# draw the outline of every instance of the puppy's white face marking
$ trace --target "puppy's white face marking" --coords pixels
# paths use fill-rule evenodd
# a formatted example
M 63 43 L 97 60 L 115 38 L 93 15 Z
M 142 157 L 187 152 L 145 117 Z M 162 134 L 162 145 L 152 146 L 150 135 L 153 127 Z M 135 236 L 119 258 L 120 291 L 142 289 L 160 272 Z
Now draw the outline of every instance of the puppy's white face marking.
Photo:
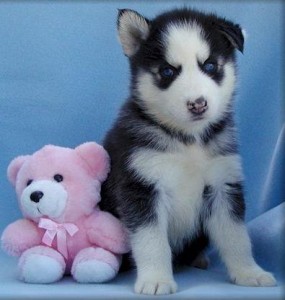
M 192 25 L 188 24 L 181 25 L 175 24 L 169 26 L 165 34 L 166 50 L 166 59 L 172 66 L 178 65 L 182 65 L 186 67 L 194 68 L 196 65 L 197 58 L 202 61 L 204 61 L 208 58 L 210 54 L 210 50 L 209 46 L 203 38 L 204 34 L 201 28 L 197 24 L 193 23 Z
M 205 33 L 196 23 L 193 24 L 171 24 L 164 34 L 165 55 L 165 59 L 168 64 L 176 68 L 181 67 L 181 72 L 166 89 L 162 89 L 155 84 L 153 74 L 143 71 L 139 74 L 137 87 L 140 98 L 143 100 L 145 107 L 150 114 L 160 122 L 173 128 L 179 129 L 189 134 L 198 134 L 211 122 L 217 122 L 222 117 L 226 110 L 231 99 L 235 83 L 235 72 L 233 62 L 226 62 L 220 57 L 217 58 L 218 68 L 222 69 L 223 73 L 223 78 L 219 84 L 210 76 L 201 70 L 200 64 L 205 63 L 211 56 L 211 49 L 204 37 Z M 193 102 L 202 96 L 207 102 L 208 109 L 199 120 L 195 119 L 187 107 L 187 102 Z

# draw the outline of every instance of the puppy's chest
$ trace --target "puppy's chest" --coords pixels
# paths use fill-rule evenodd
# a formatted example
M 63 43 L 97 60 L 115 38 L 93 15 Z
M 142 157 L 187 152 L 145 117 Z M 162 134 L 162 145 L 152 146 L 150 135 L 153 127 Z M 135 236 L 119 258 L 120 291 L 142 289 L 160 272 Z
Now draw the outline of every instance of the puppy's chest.
M 155 185 L 157 190 L 163 195 L 164 201 L 169 201 L 165 199 L 175 199 L 175 203 L 176 207 L 189 205 L 193 206 L 195 201 L 201 196 L 205 183 L 205 176 L 207 169 L 211 163 L 211 159 L 207 153 L 202 149 L 198 147 L 193 146 L 173 152 L 159 152 L 152 150 L 143 150 L 139 151 L 133 155 L 131 165 L 139 176 L 151 183 Z
M 186 229 L 191 235 L 191 228 L 195 230 L 203 202 L 203 192 L 206 185 L 211 185 L 218 188 L 227 181 L 234 181 L 238 179 L 240 175 L 239 162 L 239 157 L 234 155 L 232 156 L 222 156 L 214 157 L 209 154 L 207 150 L 197 145 L 193 145 L 188 147 L 184 147 L 172 152 L 158 152 L 154 150 L 140 150 L 133 154 L 130 161 L 131 166 L 139 176 L 145 181 L 153 184 L 158 192 L 159 204 L 166 208 L 168 212 L 170 225 L 170 235 L 182 237 L 185 233 Z

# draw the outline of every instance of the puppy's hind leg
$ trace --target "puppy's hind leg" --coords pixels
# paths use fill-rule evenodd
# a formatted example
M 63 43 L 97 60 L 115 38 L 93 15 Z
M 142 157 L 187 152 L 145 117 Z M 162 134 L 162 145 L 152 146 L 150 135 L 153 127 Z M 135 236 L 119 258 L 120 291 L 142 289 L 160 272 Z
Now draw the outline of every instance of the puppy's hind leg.
M 208 268 L 210 262 L 209 258 L 205 253 L 201 253 L 192 263 L 191 266 L 196 267 L 194 268 L 204 269 L 204 270 Z

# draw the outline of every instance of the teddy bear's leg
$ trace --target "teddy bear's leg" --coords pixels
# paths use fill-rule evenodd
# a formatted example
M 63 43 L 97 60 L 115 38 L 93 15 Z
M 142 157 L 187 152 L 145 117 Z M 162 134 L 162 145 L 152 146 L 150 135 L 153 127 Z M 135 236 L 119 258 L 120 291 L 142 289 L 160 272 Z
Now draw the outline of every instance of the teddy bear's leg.
M 63 257 L 60 253 L 53 249 L 45 246 L 37 246 L 27 250 L 21 255 L 18 266 L 19 270 L 19 276 L 21 280 L 30 283 L 51 283 L 57 281 L 62 278 L 64 274 L 66 265 Z
M 121 260 L 121 255 L 116 255 L 102 248 L 90 247 L 82 250 L 78 253 L 74 260 L 72 267 L 71 273 L 76 281 L 83 283 L 99 283 L 108 281 L 114 278 L 118 272 L 120 266 Z

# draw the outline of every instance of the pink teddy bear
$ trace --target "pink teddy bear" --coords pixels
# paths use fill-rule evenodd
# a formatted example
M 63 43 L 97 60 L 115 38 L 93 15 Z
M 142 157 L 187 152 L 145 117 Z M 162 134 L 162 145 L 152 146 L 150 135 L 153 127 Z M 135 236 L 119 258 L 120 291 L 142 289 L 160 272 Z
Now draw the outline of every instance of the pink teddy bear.
M 60 280 L 64 274 L 71 274 L 76 281 L 84 283 L 96 283 L 111 280 L 118 272 L 121 261 L 121 255 L 129 251 L 126 231 L 118 219 L 106 212 L 101 211 L 97 205 L 100 200 L 100 192 L 101 184 L 106 178 L 110 168 L 109 157 L 103 147 L 93 142 L 89 142 L 81 145 L 74 149 L 48 145 L 31 155 L 17 157 L 10 164 L 8 168 L 8 178 L 15 187 L 19 202 L 24 218 L 9 225 L 4 231 L 1 239 L 3 248 L 9 255 L 20 256 L 18 264 L 20 279 L 30 283 L 50 283 Z

